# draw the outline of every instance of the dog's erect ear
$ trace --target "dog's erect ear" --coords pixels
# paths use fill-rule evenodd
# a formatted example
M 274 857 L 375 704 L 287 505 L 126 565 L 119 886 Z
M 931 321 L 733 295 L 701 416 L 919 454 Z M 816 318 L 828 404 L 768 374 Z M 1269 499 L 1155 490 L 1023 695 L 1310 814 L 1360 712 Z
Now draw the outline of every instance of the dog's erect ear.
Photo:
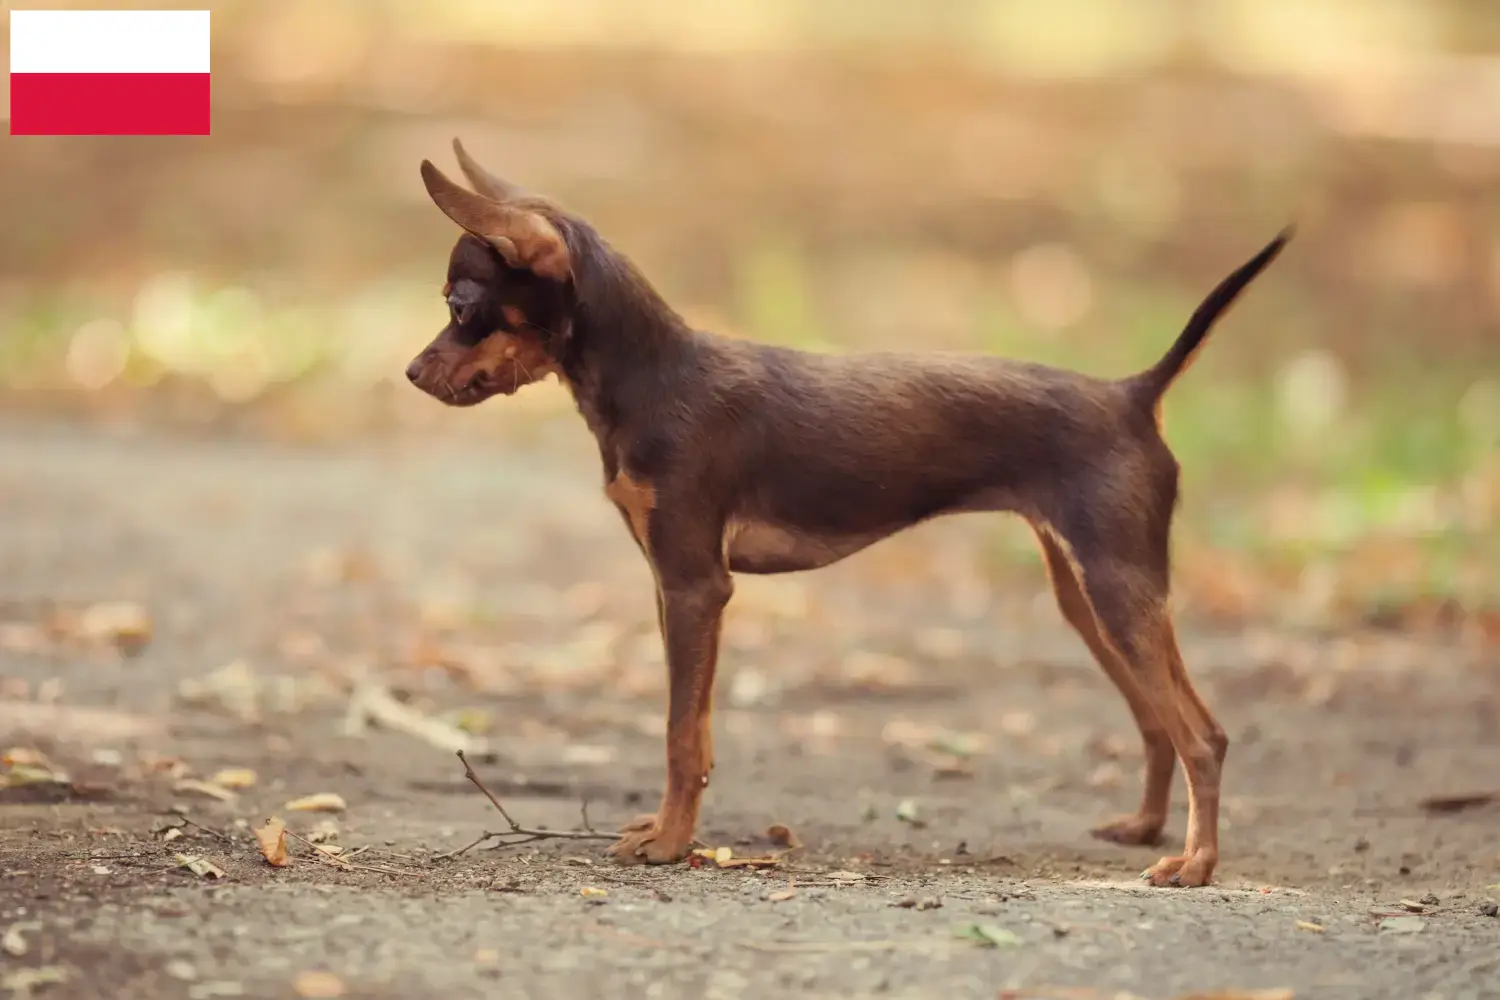
M 474 160 L 467 152 L 459 139 L 455 137 L 452 142 L 454 152 L 461 169 L 473 188 L 479 193 L 496 201 L 503 202 L 528 197 L 528 193 L 521 187 L 492 174 Z
M 543 216 L 532 210 L 506 205 L 461 187 L 442 174 L 429 160 L 421 163 L 421 172 L 427 191 L 439 208 L 462 228 L 492 245 L 510 266 L 531 271 L 541 277 L 560 282 L 569 280 L 572 272 L 571 259 L 566 243 L 555 226 Z

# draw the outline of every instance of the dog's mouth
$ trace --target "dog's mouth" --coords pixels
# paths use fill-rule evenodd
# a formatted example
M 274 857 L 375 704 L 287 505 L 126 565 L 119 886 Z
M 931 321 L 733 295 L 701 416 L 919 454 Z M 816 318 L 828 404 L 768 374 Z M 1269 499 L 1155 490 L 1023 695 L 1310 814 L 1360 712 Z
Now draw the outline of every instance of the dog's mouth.
M 481 375 L 474 378 L 461 388 L 443 385 L 434 395 L 441 401 L 450 406 L 461 408 L 471 407 L 498 395 L 510 396 L 514 394 L 520 386 L 512 379 L 503 379 L 496 376 Z
M 460 368 L 435 369 L 431 366 L 412 380 L 416 387 L 443 404 L 454 407 L 470 407 L 496 396 L 511 396 L 546 373 L 528 371 L 522 365 L 499 365 L 493 370 L 477 370 Z

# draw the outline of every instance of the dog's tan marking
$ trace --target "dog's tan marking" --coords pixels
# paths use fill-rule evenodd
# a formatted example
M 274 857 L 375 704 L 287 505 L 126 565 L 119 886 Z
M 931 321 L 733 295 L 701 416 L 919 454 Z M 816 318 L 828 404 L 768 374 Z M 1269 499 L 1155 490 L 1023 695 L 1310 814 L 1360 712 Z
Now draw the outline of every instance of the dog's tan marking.
M 833 564 L 879 540 L 880 535 L 856 535 L 822 536 L 755 518 L 732 517 L 726 525 L 724 536 L 724 552 L 731 569 L 738 572 L 787 572 L 814 569 Z
M 446 300 L 451 295 L 452 289 L 452 282 L 445 282 L 442 288 L 442 297 Z
M 656 493 L 651 484 L 631 477 L 629 473 L 622 471 L 605 487 L 606 495 L 617 507 L 625 517 L 635 539 L 642 547 L 646 546 L 649 536 L 650 517 L 656 506 Z
M 448 377 L 453 384 L 466 387 L 473 378 L 482 376 L 501 380 L 500 391 L 507 392 L 560 372 L 555 362 L 540 343 L 533 338 L 518 336 L 503 330 L 496 330 L 456 360 Z
M 502 315 L 508 325 L 509 328 L 513 330 L 522 328 L 526 323 L 526 317 L 523 311 L 519 308 L 513 305 L 503 305 L 501 311 Z

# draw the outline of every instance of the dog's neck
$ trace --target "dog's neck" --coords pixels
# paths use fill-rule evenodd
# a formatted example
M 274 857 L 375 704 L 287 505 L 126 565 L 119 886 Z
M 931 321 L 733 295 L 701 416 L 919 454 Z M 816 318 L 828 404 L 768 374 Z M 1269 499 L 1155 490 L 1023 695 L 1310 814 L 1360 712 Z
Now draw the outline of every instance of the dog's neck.
M 654 377 L 690 348 L 693 335 L 688 326 L 628 259 L 613 249 L 587 225 L 570 219 L 565 227 L 574 269 L 572 330 L 559 360 L 564 378 L 589 429 L 597 439 L 608 466 L 612 466 L 622 430 L 663 401 Z

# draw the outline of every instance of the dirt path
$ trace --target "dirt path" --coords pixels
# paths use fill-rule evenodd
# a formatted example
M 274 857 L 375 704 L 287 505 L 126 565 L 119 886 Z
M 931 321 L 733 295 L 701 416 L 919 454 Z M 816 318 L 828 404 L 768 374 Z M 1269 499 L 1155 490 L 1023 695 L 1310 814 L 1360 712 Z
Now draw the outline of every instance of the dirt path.
M 995 997 L 1000 990 L 1071 986 L 1164 999 L 1194 989 L 1291 986 L 1300 997 L 1494 997 L 1500 970 L 1500 919 L 1484 913 L 1500 892 L 1500 805 L 1429 817 L 1417 804 L 1430 793 L 1500 787 L 1500 666 L 1460 651 L 1349 637 L 1188 635 L 1188 661 L 1231 734 L 1220 884 L 1200 891 L 1149 891 L 1131 877 L 1161 852 L 1092 842 L 1086 827 L 1135 803 L 1139 753 L 1119 699 L 1037 593 L 988 594 L 962 568 L 981 527 L 967 520 L 932 526 L 807 579 L 742 582 L 719 685 L 718 766 L 701 837 L 754 855 L 769 823 L 787 823 L 806 845 L 790 871 L 611 869 L 587 840 L 437 859 L 497 823 L 448 752 L 386 729 L 346 732 L 344 683 L 359 675 L 404 689 L 429 714 L 462 709 L 493 724 L 480 769 L 524 823 L 575 826 L 583 798 L 600 828 L 654 805 L 660 774 L 660 675 L 644 569 L 600 492 L 585 441 L 550 428 L 509 449 L 403 445 L 324 452 L 9 423 L 0 429 L 0 648 L 0 743 L 41 748 L 74 782 L 0 790 L 0 934 L 0 981 L 15 994 L 61 997 L 294 997 L 297 974 L 326 969 L 357 997 L 784 996 Z M 275 811 L 306 836 L 323 817 L 284 810 L 287 799 L 326 791 L 345 798 L 338 841 L 365 861 L 415 874 L 346 871 L 305 858 L 280 871 L 262 863 L 247 829 Z M 155 619 L 151 644 L 128 660 L 45 643 L 23 624 L 62 604 L 139 601 Z M 149 755 L 177 756 L 200 778 L 223 768 L 253 768 L 259 781 L 227 803 L 179 791 Z M 983 737 L 955 777 L 927 745 L 956 739 L 947 732 Z M 175 851 L 204 853 L 226 873 L 213 881 L 172 866 Z M 954 931 L 978 923 L 1015 937 L 988 948 Z M 1380 928 L 1407 898 L 1422 916 Z M 1169 835 L 1182 836 L 1180 783 Z M 917 824 L 897 818 L 905 799 L 915 803 Z M 200 827 L 167 818 L 175 803 Z

